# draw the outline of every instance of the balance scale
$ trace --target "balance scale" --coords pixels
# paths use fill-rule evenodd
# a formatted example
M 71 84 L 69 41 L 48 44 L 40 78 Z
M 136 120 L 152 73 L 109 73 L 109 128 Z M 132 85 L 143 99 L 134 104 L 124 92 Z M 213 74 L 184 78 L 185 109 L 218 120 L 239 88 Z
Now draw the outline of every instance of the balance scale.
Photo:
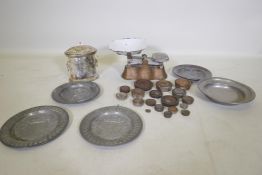
M 127 58 L 127 63 L 122 74 L 122 78 L 129 80 L 147 79 L 148 80 L 157 80 L 166 79 L 167 75 L 164 68 L 164 64 L 163 63 L 169 60 L 169 58 L 167 54 L 163 53 L 153 53 L 151 57 L 149 57 L 145 54 L 140 55 L 141 53 L 146 47 L 145 41 L 143 39 L 135 38 L 125 38 L 123 39 L 115 40 L 110 43 L 109 48 L 113 51 L 119 55 L 125 55 Z

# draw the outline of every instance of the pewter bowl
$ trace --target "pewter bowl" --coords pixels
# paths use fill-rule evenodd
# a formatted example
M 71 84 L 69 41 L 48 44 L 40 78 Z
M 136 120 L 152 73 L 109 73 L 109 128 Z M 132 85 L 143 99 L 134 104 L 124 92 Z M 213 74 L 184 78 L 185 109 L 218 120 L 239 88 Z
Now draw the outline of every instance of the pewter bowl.
M 218 77 L 214 77 L 212 78 L 206 79 L 198 83 L 198 87 L 201 92 L 208 97 L 211 101 L 222 104 L 227 105 L 234 105 L 246 103 L 250 102 L 255 99 L 255 91 L 246 85 L 233 80 Z

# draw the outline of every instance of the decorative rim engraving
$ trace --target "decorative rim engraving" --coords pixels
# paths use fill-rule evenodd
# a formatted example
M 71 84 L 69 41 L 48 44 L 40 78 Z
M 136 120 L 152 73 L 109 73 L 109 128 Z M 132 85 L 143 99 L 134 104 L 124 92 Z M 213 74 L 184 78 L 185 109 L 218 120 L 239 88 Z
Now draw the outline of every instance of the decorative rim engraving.
M 244 84 L 230 79 L 219 77 L 211 77 L 213 78 L 205 79 L 198 83 L 198 87 L 201 92 L 212 101 L 218 103 L 225 105 L 236 105 L 245 103 L 249 103 L 255 99 L 256 95 L 255 91 L 250 87 Z M 229 100 L 229 96 L 233 93 L 237 94 L 238 97 L 242 97 L 243 98 Z M 219 90 L 220 89 L 224 89 L 222 90 L 228 91 L 227 95 L 223 95 Z M 230 91 L 230 89 L 235 91 L 234 92 Z M 208 91 L 213 90 L 210 92 Z
M 80 132 L 84 139 L 91 143 L 102 146 L 114 146 L 124 144 L 129 142 L 133 140 L 141 133 L 143 126 L 142 120 L 141 119 L 137 113 L 132 110 L 131 109 L 120 106 L 107 106 L 109 107 L 105 107 L 97 109 L 90 113 L 85 116 L 80 125 Z M 128 134 L 124 134 L 119 138 L 111 140 L 105 139 L 107 138 L 102 138 L 93 133 L 91 128 L 92 128 L 93 121 L 98 117 L 106 113 L 111 113 L 118 112 L 116 113 L 120 114 L 124 115 L 130 119 L 132 127 L 129 131 Z M 125 123 L 122 124 L 125 125 Z
M 53 99 L 57 102 L 64 104 L 76 104 L 83 103 L 89 101 L 90 101 L 96 97 L 100 93 L 100 89 L 98 85 L 96 83 L 92 82 L 69 82 L 71 83 L 66 83 L 59 86 L 55 89 L 53 90 L 52 95 L 51 95 Z M 63 97 L 61 94 L 65 91 L 69 91 L 73 89 L 73 86 L 78 86 L 81 88 L 85 89 L 89 89 L 92 93 L 89 93 L 89 96 L 86 96 L 86 98 L 79 100 L 72 97 L 68 98 Z M 81 91 L 80 94 L 78 95 L 81 95 Z
M 204 79 L 210 78 L 212 77 L 212 73 L 207 69 L 203 67 L 195 65 L 185 64 L 181 65 L 179 65 L 174 67 L 172 70 L 173 74 L 179 76 L 179 77 L 195 81 L 198 81 Z M 196 74 L 197 71 L 200 74 Z M 193 74 L 191 73 L 194 72 Z
M 68 124 L 69 120 L 69 116 L 67 112 L 63 109 L 59 107 L 55 106 L 37 106 L 39 107 L 35 107 L 28 109 L 27 109 L 15 115 L 6 121 L 4 125 L 2 127 L 0 131 L 0 139 L 2 143 L 10 147 L 20 148 L 25 147 L 30 147 L 45 144 L 53 140 L 62 134 Z M 14 130 L 15 125 L 21 121 L 23 119 L 28 116 L 28 114 L 33 112 L 37 112 L 39 111 L 47 111 L 56 114 L 58 117 L 57 124 L 55 128 L 47 134 L 39 138 L 32 140 L 24 140 L 23 138 L 19 138 L 15 135 L 13 130 Z

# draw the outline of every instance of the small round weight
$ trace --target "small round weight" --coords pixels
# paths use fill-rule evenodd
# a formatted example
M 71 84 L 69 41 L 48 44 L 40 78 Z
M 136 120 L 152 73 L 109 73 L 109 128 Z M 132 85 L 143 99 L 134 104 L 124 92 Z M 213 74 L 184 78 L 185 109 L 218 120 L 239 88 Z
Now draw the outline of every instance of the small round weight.
M 193 103 L 194 102 L 194 98 L 190 96 L 185 96 L 183 97 L 182 98 L 182 102 L 188 104 L 189 105 Z
M 184 116 L 189 116 L 190 115 L 190 111 L 188 110 L 181 110 L 181 114 Z
M 145 109 L 145 112 L 150 113 L 152 111 L 149 109 Z
M 184 103 L 181 103 L 180 106 L 182 109 L 187 109 L 188 108 L 188 104 Z
M 131 90 L 132 97 L 137 98 L 143 98 L 145 94 L 145 93 L 142 89 L 136 88 Z
M 146 91 L 150 90 L 153 86 L 153 84 L 150 80 L 142 79 L 138 79 L 140 80 L 136 80 L 134 83 L 135 88 L 139 88 L 145 91 Z
M 177 98 L 173 96 L 169 95 L 166 95 L 162 97 L 161 100 L 162 105 L 168 107 L 173 106 L 177 106 L 179 102 Z
M 117 93 L 116 94 L 116 98 L 119 100 L 123 100 L 127 99 L 128 95 L 128 94 L 123 92 L 119 92 Z
M 172 90 L 172 95 L 178 98 L 181 98 L 186 95 L 186 90 L 184 90 L 186 89 L 176 88 Z
M 160 81 L 156 82 L 156 88 L 161 91 L 163 92 L 167 92 L 171 90 L 172 88 L 172 83 L 170 81 L 164 80 L 158 80 Z
M 133 101 L 132 101 L 134 106 L 143 106 L 144 102 L 144 100 L 140 98 L 134 98 Z
M 165 111 L 164 113 L 164 117 L 167 118 L 171 118 L 173 113 L 170 111 Z
M 162 112 L 164 110 L 164 106 L 161 104 L 156 104 L 154 108 L 156 110 L 154 111 Z
M 145 102 L 146 105 L 151 106 L 155 106 L 156 102 L 156 100 L 154 99 L 146 99 Z
M 149 93 L 150 97 L 155 98 L 161 98 L 162 96 L 162 92 L 158 90 L 151 90 Z
M 130 91 L 130 87 L 128 86 L 120 86 L 119 90 L 120 92 L 129 93 Z
M 177 113 L 178 110 L 176 106 L 170 106 L 172 107 L 168 107 L 168 111 L 171 111 L 173 113 Z
M 190 89 L 191 85 L 191 81 L 186 79 L 180 78 L 179 78 L 175 80 L 175 87 L 177 88 L 181 88 L 186 90 Z

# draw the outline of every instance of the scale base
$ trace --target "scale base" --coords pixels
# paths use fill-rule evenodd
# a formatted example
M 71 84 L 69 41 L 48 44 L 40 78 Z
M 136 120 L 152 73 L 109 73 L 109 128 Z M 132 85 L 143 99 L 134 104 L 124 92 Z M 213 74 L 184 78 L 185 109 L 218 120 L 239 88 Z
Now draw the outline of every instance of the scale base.
M 143 65 L 126 65 L 122 74 L 122 78 L 126 79 L 127 80 L 136 80 L 140 79 L 153 80 L 159 80 L 166 79 L 167 77 L 167 75 L 165 71 L 164 66 L 153 66 L 146 64 L 147 65 L 141 64 Z

